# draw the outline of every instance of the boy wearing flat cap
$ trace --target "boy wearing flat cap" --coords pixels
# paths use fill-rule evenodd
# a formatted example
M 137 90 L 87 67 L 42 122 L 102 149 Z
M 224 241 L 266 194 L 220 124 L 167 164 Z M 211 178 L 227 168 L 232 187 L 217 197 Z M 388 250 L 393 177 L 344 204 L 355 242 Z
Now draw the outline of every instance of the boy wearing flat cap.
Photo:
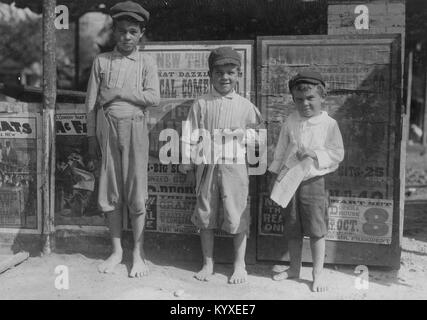
M 131 218 L 134 239 L 133 262 L 130 277 L 139 277 L 147 274 L 148 270 L 143 251 L 143 235 L 146 209 L 148 148 L 147 107 L 158 105 L 160 99 L 158 73 L 156 63 L 150 56 L 139 51 L 138 45 L 145 31 L 145 26 L 149 19 L 149 13 L 137 3 L 128 1 L 118 3 L 109 10 L 113 19 L 113 30 L 116 46 L 112 52 L 99 54 L 94 60 L 86 96 L 87 122 L 87 129 L 89 140 L 89 153 L 92 158 L 97 158 L 97 152 L 100 148 L 102 158 L 98 194 L 98 206 L 107 217 L 113 248 L 113 254 L 98 268 L 100 272 L 109 273 L 122 261 L 123 250 L 121 244 L 122 220 L 122 212 L 126 205 Z
M 327 233 L 328 221 L 327 216 L 328 198 L 325 189 L 324 176 L 336 170 L 344 155 L 344 150 L 342 138 L 337 122 L 321 109 L 326 94 L 325 85 L 321 75 L 317 72 L 308 70 L 298 74 L 289 81 L 289 88 L 296 106 L 296 111 L 289 116 L 282 126 L 272 162 L 268 170 L 272 173 L 272 184 L 285 172 L 303 161 L 309 163 L 305 175 L 285 213 L 285 230 L 288 240 L 290 259 L 290 267 L 286 270 L 277 273 L 272 279 L 277 280 L 299 278 L 300 275 L 303 237 L 309 236 L 313 263 L 313 276 L 312 291 L 321 292 L 327 289 L 322 276 L 325 252 L 325 237 Z
M 195 174 L 193 165 L 180 165 L 180 171 L 187 174 L 190 180 L 196 180 L 197 199 L 196 206 L 191 221 L 199 228 L 203 255 L 203 268 L 194 276 L 201 281 L 208 281 L 213 273 L 214 269 L 213 253 L 214 239 L 214 229 L 219 228 L 234 236 L 234 250 L 235 254 L 234 271 L 228 282 L 232 284 L 244 283 L 247 279 L 245 260 L 246 243 L 249 229 L 250 218 L 247 204 L 249 184 L 248 169 L 244 159 L 239 162 L 234 159 L 218 159 L 214 154 L 214 160 L 195 165 Z M 235 90 L 240 70 L 241 60 L 240 54 L 230 47 L 220 47 L 211 52 L 208 59 L 210 80 L 213 88 L 212 92 L 197 99 L 190 110 L 187 120 L 191 132 L 202 130 L 212 135 L 215 132 L 239 132 L 243 135 L 247 127 L 260 125 L 261 121 L 260 113 L 250 101 L 237 94 Z M 198 140 L 186 141 L 191 144 L 192 152 L 197 148 Z M 224 209 L 220 217 L 220 207 Z M 242 138 L 239 143 L 244 144 Z

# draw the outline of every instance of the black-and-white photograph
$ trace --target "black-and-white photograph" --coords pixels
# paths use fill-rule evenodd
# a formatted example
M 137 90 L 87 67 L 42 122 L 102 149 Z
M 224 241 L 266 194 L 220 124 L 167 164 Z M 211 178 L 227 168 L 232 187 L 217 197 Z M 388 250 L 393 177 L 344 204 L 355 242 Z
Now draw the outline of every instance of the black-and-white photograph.
M 427 1 L 419 0 L 0 0 L 0 300 L 120 300 L 169 301 L 162 310 L 164 318 L 261 317 L 263 302 L 285 300 L 427 300 L 427 36 Z

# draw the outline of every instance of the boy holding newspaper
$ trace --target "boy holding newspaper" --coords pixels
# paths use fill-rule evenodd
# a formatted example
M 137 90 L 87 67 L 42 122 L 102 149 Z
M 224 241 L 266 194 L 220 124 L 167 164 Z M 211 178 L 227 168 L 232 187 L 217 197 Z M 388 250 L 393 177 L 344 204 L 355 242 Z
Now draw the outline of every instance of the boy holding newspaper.
M 313 262 L 313 276 L 312 291 L 321 292 L 327 289 L 322 277 L 325 252 L 325 237 L 327 233 L 328 219 L 327 213 L 328 203 L 328 197 L 325 188 L 324 176 L 336 170 L 344 155 L 344 150 L 342 138 L 337 122 L 328 115 L 322 108 L 326 93 L 324 80 L 318 72 L 310 71 L 303 71 L 290 80 L 289 88 L 296 106 L 296 111 L 288 117 L 282 126 L 275 152 L 273 161 L 269 168 L 272 175 L 272 189 L 271 198 L 283 207 L 291 206 L 285 217 L 285 230 L 289 240 L 290 267 L 286 270 L 275 275 L 272 279 L 279 280 L 296 278 L 300 277 L 303 237 L 309 236 Z

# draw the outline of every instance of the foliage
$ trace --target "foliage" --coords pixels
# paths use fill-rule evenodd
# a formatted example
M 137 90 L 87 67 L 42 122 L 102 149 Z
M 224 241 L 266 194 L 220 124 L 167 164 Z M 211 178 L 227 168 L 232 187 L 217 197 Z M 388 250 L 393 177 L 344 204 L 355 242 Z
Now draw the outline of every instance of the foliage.
M 26 67 L 37 61 L 41 61 L 42 57 L 42 21 L 40 19 L 34 21 L 30 20 L 16 24 L 0 24 L 0 56 L 1 60 L 0 63 L 5 60 L 12 59 L 24 67 Z

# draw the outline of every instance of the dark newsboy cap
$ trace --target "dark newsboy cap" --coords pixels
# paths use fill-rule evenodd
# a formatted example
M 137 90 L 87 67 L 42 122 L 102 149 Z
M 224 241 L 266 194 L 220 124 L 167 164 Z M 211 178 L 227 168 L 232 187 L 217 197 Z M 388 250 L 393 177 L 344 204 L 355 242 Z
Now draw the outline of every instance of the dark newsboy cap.
M 320 73 L 315 71 L 307 70 L 306 71 L 302 71 L 292 78 L 289 82 L 289 90 L 292 90 L 293 87 L 300 83 L 305 83 L 317 85 L 317 84 L 321 84 L 325 87 L 325 83 Z
M 209 69 L 212 70 L 214 66 L 221 65 L 229 64 L 233 64 L 239 66 L 241 65 L 241 58 L 239 53 L 230 47 L 220 47 L 211 51 L 211 52 L 208 59 Z
M 110 13 L 113 19 L 114 19 L 118 18 L 122 16 L 129 16 L 141 22 L 147 22 L 149 21 L 149 17 L 150 15 L 148 11 L 144 9 L 141 5 L 132 1 L 127 1 L 123 2 L 120 2 L 110 8 Z

